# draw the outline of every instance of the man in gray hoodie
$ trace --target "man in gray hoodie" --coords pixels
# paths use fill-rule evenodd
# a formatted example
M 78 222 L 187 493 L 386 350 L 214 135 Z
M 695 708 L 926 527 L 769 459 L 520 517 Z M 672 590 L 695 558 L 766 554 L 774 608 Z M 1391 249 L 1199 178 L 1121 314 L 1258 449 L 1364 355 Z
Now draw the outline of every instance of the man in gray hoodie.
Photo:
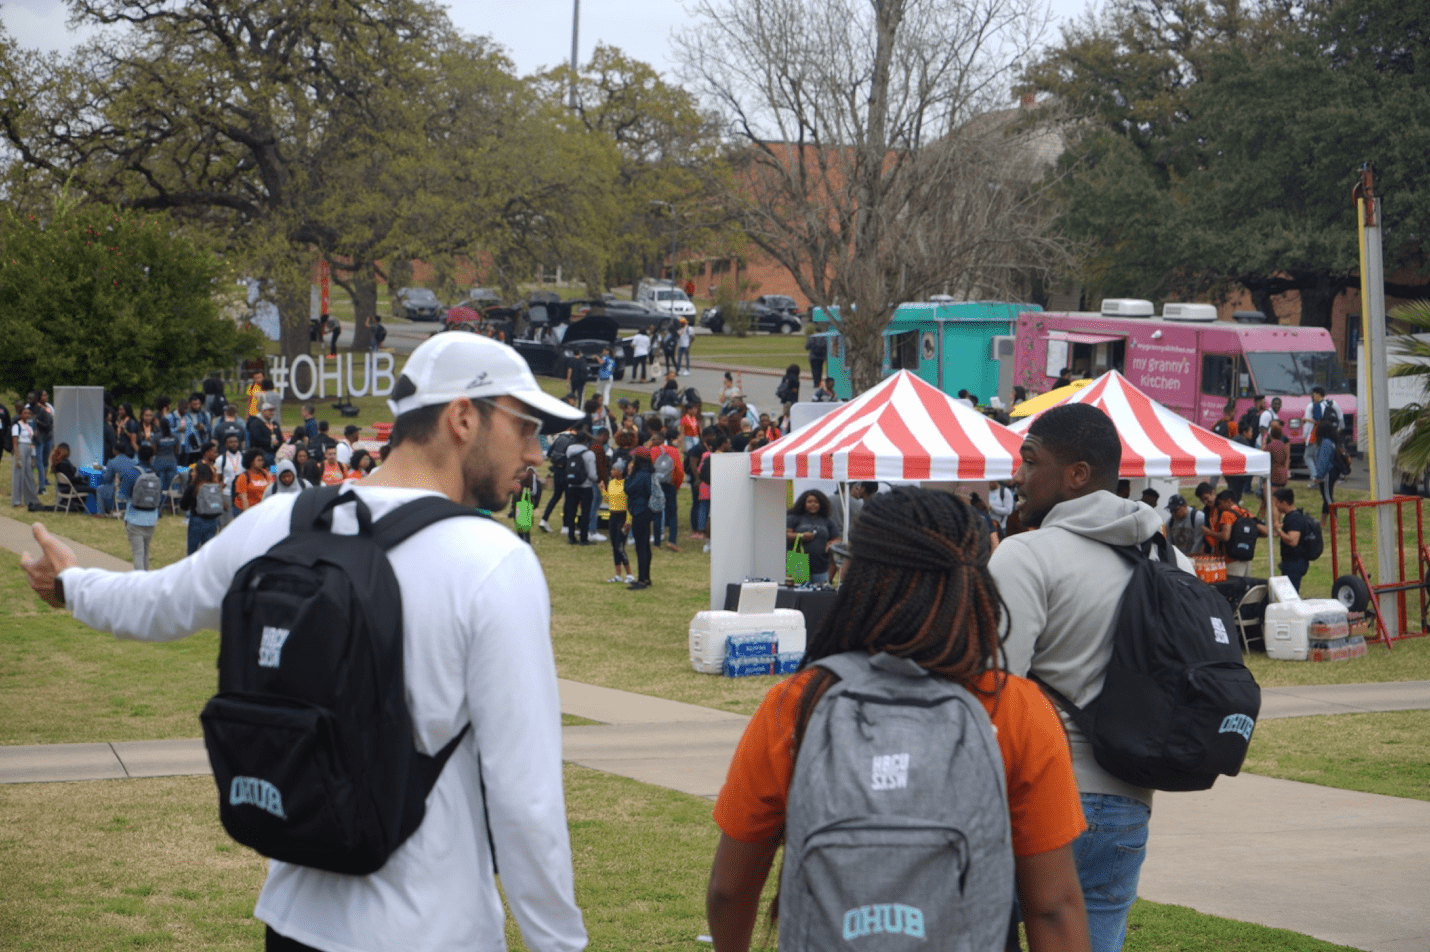
M 1005 647 L 1010 672 L 1027 677 L 1031 671 L 1079 707 L 1098 697 L 1112 650 L 1113 627 L 1122 592 L 1131 577 L 1131 563 L 1110 546 L 1138 545 L 1160 531 L 1160 516 L 1147 505 L 1115 496 L 1122 447 L 1110 418 L 1092 405 L 1076 404 L 1051 408 L 1032 422 L 1021 448 L 1021 465 L 1014 479 L 1022 526 L 1038 530 L 1008 537 L 994 552 L 988 564 L 1008 609 L 1009 627 Z M 1153 791 L 1130 785 L 1101 769 L 1081 732 L 1064 716 L 1088 829 L 1075 841 L 1074 848 L 1094 952 L 1112 952 L 1121 948 L 1145 850 Z

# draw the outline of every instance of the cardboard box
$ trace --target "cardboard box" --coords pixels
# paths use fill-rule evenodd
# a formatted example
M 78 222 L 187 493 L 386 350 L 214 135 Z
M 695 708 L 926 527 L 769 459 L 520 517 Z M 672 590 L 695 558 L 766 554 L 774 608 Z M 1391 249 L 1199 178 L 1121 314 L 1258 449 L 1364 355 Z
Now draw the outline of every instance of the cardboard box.
M 1342 661 L 1364 656 L 1368 653 L 1368 647 L 1363 637 L 1354 635 L 1343 638 L 1331 640 L 1311 640 L 1309 644 L 1308 660 L 1313 661 Z

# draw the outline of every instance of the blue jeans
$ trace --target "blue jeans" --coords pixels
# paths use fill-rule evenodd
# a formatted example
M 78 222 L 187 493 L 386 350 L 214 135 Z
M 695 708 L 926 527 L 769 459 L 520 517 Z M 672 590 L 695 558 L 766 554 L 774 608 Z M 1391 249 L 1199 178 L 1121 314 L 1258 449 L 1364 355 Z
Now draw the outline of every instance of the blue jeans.
M 677 542 L 677 536 L 679 519 L 678 512 L 678 490 L 673 484 L 662 484 L 661 488 L 666 502 L 664 516 L 664 525 L 668 531 L 669 543 L 674 546 Z M 659 535 L 656 535 L 656 543 L 659 544 Z
M 690 349 L 685 347 L 677 348 L 676 359 L 676 370 L 679 371 L 683 362 L 686 371 L 691 371 L 690 354 Z
M 187 554 L 192 555 L 204 544 L 217 534 L 220 524 L 220 517 L 206 517 L 190 514 L 187 532 Z
M 705 500 L 697 499 L 693 511 L 693 527 L 695 532 L 705 532 L 708 523 L 708 519 L 710 500 Z
M 161 480 L 162 486 L 162 491 L 167 492 L 177 472 L 177 463 L 173 461 L 158 462 L 156 461 L 153 465 L 154 470 Z
M 1138 800 L 1107 794 L 1080 794 L 1088 829 L 1074 841 L 1075 861 L 1084 896 L 1093 952 L 1119 952 L 1125 938 L 1128 912 L 1136 898 L 1140 868 L 1145 858 L 1150 808 Z

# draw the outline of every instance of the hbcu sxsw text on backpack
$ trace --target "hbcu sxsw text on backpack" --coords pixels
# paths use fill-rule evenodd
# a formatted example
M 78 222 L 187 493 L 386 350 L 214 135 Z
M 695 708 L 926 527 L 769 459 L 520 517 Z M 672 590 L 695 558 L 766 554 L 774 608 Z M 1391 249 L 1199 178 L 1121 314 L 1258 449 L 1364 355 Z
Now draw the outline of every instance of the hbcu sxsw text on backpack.
M 291 388 L 293 398 L 301 400 L 328 398 L 327 383 L 332 382 L 335 388 L 330 395 L 342 398 L 368 396 L 383 397 L 390 396 L 395 386 L 395 360 L 392 354 L 367 352 L 360 354 L 339 353 L 336 358 L 320 362 L 307 355 L 300 355 L 289 365 L 286 357 L 268 356 L 268 375 L 280 396 L 286 398 Z M 362 373 L 358 381 L 354 380 L 354 363 Z

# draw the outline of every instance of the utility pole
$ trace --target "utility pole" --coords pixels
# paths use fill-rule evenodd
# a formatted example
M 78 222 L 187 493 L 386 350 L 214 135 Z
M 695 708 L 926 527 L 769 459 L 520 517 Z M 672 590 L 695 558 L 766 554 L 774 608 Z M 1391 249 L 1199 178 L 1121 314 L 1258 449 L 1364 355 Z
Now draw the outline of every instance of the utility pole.
M 1368 375 L 1365 389 L 1370 411 L 1360 413 L 1360 420 L 1369 426 L 1370 491 L 1372 500 L 1392 499 L 1391 446 L 1388 398 L 1388 368 L 1382 246 L 1381 199 L 1375 194 L 1373 168 L 1368 161 L 1361 168 L 1359 181 L 1353 191 L 1359 228 L 1362 313 L 1362 337 L 1366 353 L 1365 365 Z M 1397 510 L 1392 507 L 1376 507 L 1375 512 L 1378 570 L 1378 585 L 1398 582 Z M 1399 611 L 1392 609 L 1381 612 L 1387 633 L 1393 638 L 1398 636 Z M 1396 605 L 1402 595 L 1391 595 Z
M 579 14 L 580 0 L 573 0 L 573 19 L 570 67 L 572 74 L 569 96 L 569 107 L 573 112 L 576 108 L 576 93 L 577 73 L 579 61 L 578 52 L 579 22 Z

